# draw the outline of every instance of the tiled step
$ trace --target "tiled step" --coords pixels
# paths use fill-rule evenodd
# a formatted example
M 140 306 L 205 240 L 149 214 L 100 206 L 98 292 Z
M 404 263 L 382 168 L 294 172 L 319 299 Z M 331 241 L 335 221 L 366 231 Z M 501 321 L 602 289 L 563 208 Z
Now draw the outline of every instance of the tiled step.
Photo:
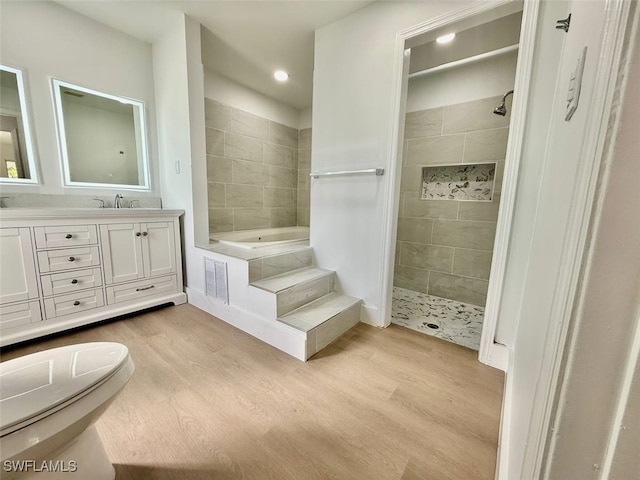
M 267 292 L 274 294 L 276 298 L 276 316 L 281 316 L 291 311 L 332 292 L 334 288 L 335 278 L 335 272 L 313 267 L 308 267 L 250 283 L 251 285 Z
M 251 283 L 288 272 L 310 266 L 312 265 L 313 257 L 313 249 L 307 246 L 290 251 L 247 261 L 249 265 L 249 282 Z
M 318 352 L 343 334 L 360 321 L 360 301 L 362 300 L 333 292 L 278 318 L 279 321 L 307 333 L 306 353 L 308 358 Z

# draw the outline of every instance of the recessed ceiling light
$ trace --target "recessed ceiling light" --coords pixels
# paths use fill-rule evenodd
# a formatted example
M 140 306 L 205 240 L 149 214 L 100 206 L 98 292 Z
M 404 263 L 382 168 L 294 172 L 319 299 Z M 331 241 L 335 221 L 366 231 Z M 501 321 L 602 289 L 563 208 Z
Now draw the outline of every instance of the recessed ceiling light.
M 437 43 L 442 44 L 451 42 L 455 37 L 456 35 L 455 33 L 451 33 L 438 37 L 436 40 Z
M 278 70 L 274 72 L 274 78 L 278 81 L 283 82 L 288 80 L 289 78 L 289 74 L 286 72 L 282 70 Z

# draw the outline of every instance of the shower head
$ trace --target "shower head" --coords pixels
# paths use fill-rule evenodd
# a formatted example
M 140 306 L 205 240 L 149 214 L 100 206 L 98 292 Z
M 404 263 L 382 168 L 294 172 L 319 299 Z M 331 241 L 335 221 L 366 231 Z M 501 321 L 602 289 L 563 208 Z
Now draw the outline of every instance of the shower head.
M 511 94 L 513 94 L 514 90 L 511 90 L 506 93 L 505 93 L 499 106 L 494 109 L 493 113 L 498 115 L 505 116 L 507 112 L 505 104 L 507 96 Z

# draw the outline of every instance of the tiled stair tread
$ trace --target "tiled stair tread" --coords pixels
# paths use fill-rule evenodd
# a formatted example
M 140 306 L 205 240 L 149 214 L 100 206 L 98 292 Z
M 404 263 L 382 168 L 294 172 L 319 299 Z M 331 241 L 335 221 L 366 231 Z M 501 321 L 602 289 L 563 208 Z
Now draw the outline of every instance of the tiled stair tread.
M 309 331 L 345 310 L 360 302 L 360 299 L 340 294 L 333 292 L 278 318 L 279 321 L 295 328 L 306 332 Z
M 330 275 L 334 273 L 333 271 L 322 269 L 315 267 L 306 267 L 301 269 L 300 269 L 264 279 L 251 283 L 251 285 L 273 293 L 276 293 L 296 285 Z
M 311 249 L 313 248 L 308 245 L 303 245 L 298 248 L 292 248 L 291 250 L 283 251 L 285 252 L 270 253 L 264 256 L 257 258 L 259 259 L 266 260 L 270 258 L 277 257 L 285 256 L 291 254 L 295 254 L 301 252 L 303 252 L 309 250 L 313 250 Z

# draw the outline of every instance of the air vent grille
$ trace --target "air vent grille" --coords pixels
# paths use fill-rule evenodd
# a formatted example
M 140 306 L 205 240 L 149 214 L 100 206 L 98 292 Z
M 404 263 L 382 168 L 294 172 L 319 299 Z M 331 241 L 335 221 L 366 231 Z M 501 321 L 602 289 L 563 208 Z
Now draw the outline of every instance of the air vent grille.
M 205 276 L 206 288 L 205 292 L 207 296 L 214 298 L 228 305 L 228 284 L 227 280 L 228 276 L 227 271 L 227 263 L 209 258 L 205 258 Z

